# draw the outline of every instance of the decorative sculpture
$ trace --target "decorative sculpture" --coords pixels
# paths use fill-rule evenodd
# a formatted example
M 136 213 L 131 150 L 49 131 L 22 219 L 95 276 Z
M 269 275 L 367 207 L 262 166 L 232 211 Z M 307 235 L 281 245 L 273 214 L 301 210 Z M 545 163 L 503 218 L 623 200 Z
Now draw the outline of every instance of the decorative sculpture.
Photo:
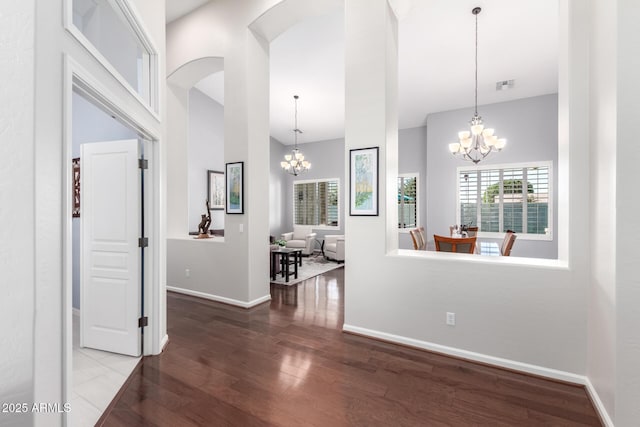
M 209 200 L 206 200 L 207 214 L 201 214 L 201 221 L 198 227 L 199 231 L 198 239 L 210 238 L 209 232 L 209 228 L 211 224 L 211 214 L 210 209 Z

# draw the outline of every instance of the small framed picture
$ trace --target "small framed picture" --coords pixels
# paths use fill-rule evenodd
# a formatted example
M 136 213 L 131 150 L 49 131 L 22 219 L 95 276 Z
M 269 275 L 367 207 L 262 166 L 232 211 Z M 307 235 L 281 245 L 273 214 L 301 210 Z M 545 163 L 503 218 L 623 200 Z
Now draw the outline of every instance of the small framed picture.
M 72 213 L 72 217 L 76 218 L 80 217 L 80 158 L 72 158 L 72 165 L 73 187 L 73 196 Z
M 243 168 L 244 162 L 237 162 L 233 163 L 226 163 L 226 214 L 244 214 L 243 187 Z
M 379 163 L 378 157 L 379 147 L 372 147 L 370 148 L 356 149 L 350 150 L 350 216 L 378 216 L 378 191 L 379 175 L 378 171 Z
M 219 171 L 207 170 L 207 193 L 211 211 L 212 210 L 225 210 L 225 185 L 224 172 Z

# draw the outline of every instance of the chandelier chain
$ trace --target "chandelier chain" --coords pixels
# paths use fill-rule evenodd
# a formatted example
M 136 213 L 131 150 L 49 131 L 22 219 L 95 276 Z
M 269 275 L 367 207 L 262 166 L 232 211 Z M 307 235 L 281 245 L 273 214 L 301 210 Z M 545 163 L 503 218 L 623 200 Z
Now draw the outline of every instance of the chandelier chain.
M 476 117 L 478 114 L 477 110 L 478 98 L 478 16 L 479 12 L 475 14 L 475 112 Z

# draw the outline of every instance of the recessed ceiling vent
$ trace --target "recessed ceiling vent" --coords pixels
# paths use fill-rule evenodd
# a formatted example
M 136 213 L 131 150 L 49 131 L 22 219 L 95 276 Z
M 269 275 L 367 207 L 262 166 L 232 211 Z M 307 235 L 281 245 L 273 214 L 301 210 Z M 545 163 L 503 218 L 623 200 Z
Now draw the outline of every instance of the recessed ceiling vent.
M 498 91 L 507 90 L 513 88 L 515 80 L 511 79 L 513 80 L 507 80 L 496 82 L 496 90 Z

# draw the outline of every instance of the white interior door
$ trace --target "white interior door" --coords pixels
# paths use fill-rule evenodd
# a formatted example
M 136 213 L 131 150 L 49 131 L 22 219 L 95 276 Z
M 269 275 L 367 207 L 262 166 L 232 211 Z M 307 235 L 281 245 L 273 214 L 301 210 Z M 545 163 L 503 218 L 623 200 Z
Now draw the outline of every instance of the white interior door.
M 138 167 L 138 140 L 125 140 L 83 144 L 81 148 L 81 234 L 80 263 L 81 269 L 80 346 L 135 356 L 139 356 L 141 352 L 141 333 L 137 323 L 141 313 L 141 257 L 138 245 L 141 214 L 141 192 L 140 171 Z

